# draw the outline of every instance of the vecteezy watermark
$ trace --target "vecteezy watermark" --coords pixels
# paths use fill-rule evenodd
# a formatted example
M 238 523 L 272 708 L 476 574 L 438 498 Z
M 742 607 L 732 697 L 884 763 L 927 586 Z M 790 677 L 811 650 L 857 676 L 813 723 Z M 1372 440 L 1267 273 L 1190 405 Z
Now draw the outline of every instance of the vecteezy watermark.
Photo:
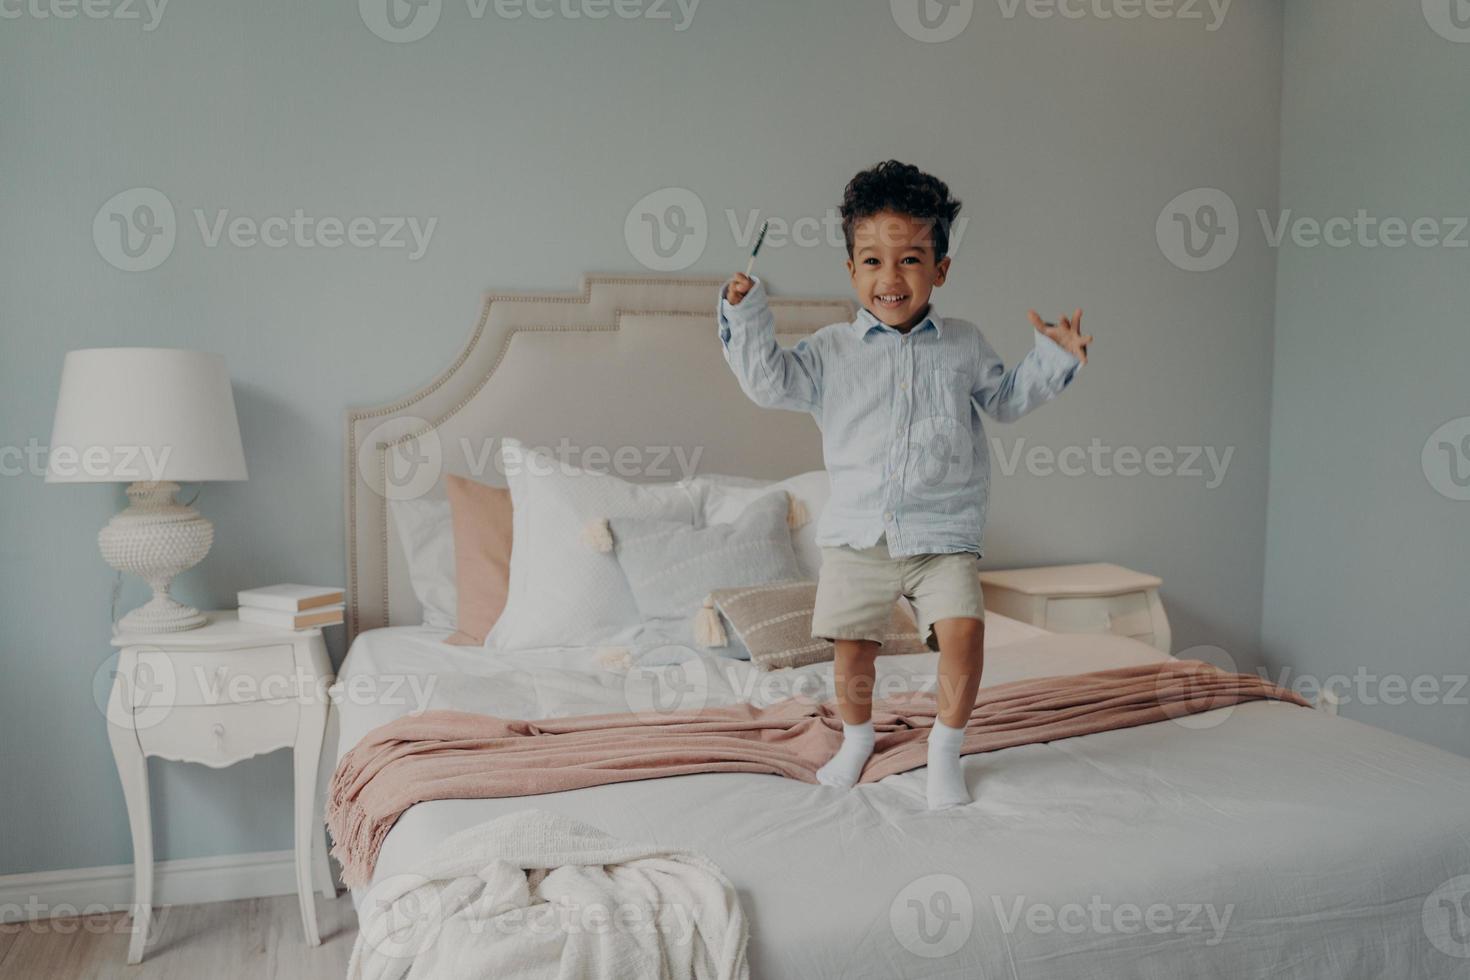
M 358 474 L 373 493 L 390 501 L 412 500 L 424 496 L 437 486 L 445 468 L 442 442 L 437 431 L 427 420 L 412 416 L 403 416 L 388 419 L 376 425 L 355 443 Z
M 94 702 L 109 724 L 124 729 L 147 730 L 165 721 L 180 702 L 179 678 L 172 658 L 162 651 L 145 649 L 132 652 L 114 651 L 94 670 L 91 685 Z
M 1010 478 L 1023 470 L 1033 477 L 1153 477 L 1203 480 L 1204 489 L 1213 490 L 1224 484 L 1236 447 L 1194 446 L 1111 446 L 1094 436 L 1087 446 L 1071 445 L 1059 449 L 1044 445 L 1029 445 L 1024 437 L 1017 439 L 1008 449 L 1000 437 L 991 436 L 988 443 L 990 456 L 997 460 L 1000 476 Z M 940 415 L 915 420 L 909 430 L 910 441 L 904 480 L 906 492 L 919 499 L 942 498 L 969 485 L 976 461 L 971 432 L 957 415 Z
M 142 21 L 142 31 L 149 32 L 156 30 L 170 0 L 0 0 L 0 20 L 32 19 L 37 20 L 71 20 L 80 17 L 92 20 Z
M 395 959 L 414 957 L 431 947 L 440 934 L 448 908 L 442 890 L 435 887 L 432 880 L 422 875 L 404 873 L 386 877 L 374 883 L 364 896 L 360 907 L 360 937 L 367 948 L 386 958 Z
M 99 253 L 108 263 L 121 270 L 129 272 L 147 271 L 160 266 L 173 252 L 177 231 L 175 214 L 171 201 L 161 192 L 153 188 L 135 187 L 118 193 L 104 203 L 93 218 L 93 242 Z
M 437 25 L 441 16 L 443 5 L 442 0 L 359 0 L 358 6 L 360 16 L 365 26 L 376 36 L 391 43 L 408 43 L 419 40 L 428 35 Z
M 724 677 L 736 701 L 761 707 L 792 699 L 815 704 L 835 698 L 835 679 L 831 671 L 823 673 L 811 673 L 797 670 L 731 672 Z M 868 683 L 858 678 L 852 680 L 851 696 L 876 700 L 884 700 L 919 694 L 934 695 L 937 690 L 949 688 L 948 682 L 934 674 L 931 663 L 929 671 L 903 665 L 904 658 L 895 657 L 896 664 L 886 664 L 880 659 L 874 680 Z
M 682 33 L 690 27 L 700 0 L 465 0 L 466 13 L 474 21 L 482 20 L 489 14 L 506 21 L 535 20 L 601 21 L 611 17 L 624 20 L 643 20 L 651 22 L 671 22 L 674 32 Z M 358 0 L 359 14 L 365 26 L 380 39 L 393 43 L 409 43 L 426 37 L 439 23 L 443 10 L 443 0 Z
M 1013 20 L 1022 15 L 1035 20 L 1112 20 L 1131 21 L 1140 19 L 1194 21 L 1203 23 L 1207 32 L 1217 32 L 1223 25 L 1233 0 L 994 0 L 1001 16 L 1004 20 Z M 975 0 L 890 0 L 892 16 L 899 28 L 912 39 L 929 43 L 941 43 L 955 38 L 966 29 L 974 16 Z
M 1264 668 L 1257 669 L 1261 678 L 1279 687 L 1290 690 L 1315 703 L 1320 702 L 1325 694 L 1333 705 L 1397 706 L 1412 704 L 1419 706 L 1441 705 L 1463 707 L 1470 705 L 1470 674 L 1380 674 L 1360 665 L 1351 675 L 1340 673 L 1325 677 L 1295 672 L 1290 666 L 1282 666 L 1273 675 Z
M 24 446 L 0 446 L 0 478 L 27 475 L 43 477 L 49 472 L 60 479 L 88 478 L 126 481 L 160 481 L 172 451 L 172 446 L 102 445 L 76 446 L 66 445 L 49 447 L 32 436 Z
M 763 226 L 767 229 L 762 248 L 777 249 L 792 246 L 803 248 L 821 247 L 845 250 L 847 245 L 840 211 L 833 207 L 819 216 L 808 215 L 791 218 L 775 215 L 766 216 L 759 209 L 748 211 L 743 217 L 733 208 L 724 211 L 733 242 L 742 250 L 752 248 Z M 947 227 L 948 256 L 957 254 L 969 222 L 968 216 L 961 216 Z M 875 223 L 879 241 L 891 238 L 893 231 L 889 226 Z M 908 244 L 907 237 L 901 242 L 893 240 L 892 244 Z
M 709 223 L 703 201 L 690 189 L 679 187 L 666 187 L 649 193 L 634 204 L 625 218 L 624 233 L 625 243 L 636 261 L 652 271 L 680 271 L 693 265 L 703 254 L 709 239 Z
M 1210 645 L 1197 645 L 1178 652 L 1173 656 L 1187 668 L 1183 673 L 1176 671 L 1160 671 L 1155 682 L 1155 697 L 1170 722 L 1192 730 L 1208 730 L 1225 723 L 1233 714 L 1235 702 L 1230 695 L 1222 693 L 1215 685 L 1221 671 L 1230 674 L 1238 673 L 1238 666 L 1234 657 L 1225 649 Z
M 651 665 L 636 662 L 622 677 L 624 703 L 642 724 L 666 720 L 669 715 L 701 711 L 709 702 L 714 678 L 709 665 L 695 652 L 685 647 L 671 645 L 648 650 L 641 659 Z
M 1178 268 L 1193 272 L 1207 272 L 1223 267 L 1235 255 L 1241 235 L 1238 211 L 1232 198 L 1224 191 L 1214 188 L 1198 188 L 1179 195 L 1165 205 L 1156 222 L 1156 240 L 1164 256 Z
M 949 956 L 961 949 L 969 939 L 974 926 L 974 902 L 972 893 L 964 881 L 951 874 L 937 873 L 923 876 L 911 882 L 898 892 L 890 903 L 889 918 L 892 933 L 899 943 L 910 952 L 927 959 L 935 959 Z
M 1151 904 L 1143 906 L 1130 902 L 1109 902 L 1100 895 L 1092 895 L 1084 902 L 1053 903 L 1028 901 L 1023 894 L 1009 900 L 995 894 L 991 899 L 998 922 L 1007 936 L 1023 930 L 1036 935 L 1054 934 L 1104 936 L 1150 934 L 1157 935 L 1204 936 L 1204 946 L 1216 946 L 1223 940 L 1235 910 L 1234 902 L 1221 907 L 1210 903 Z
M 1448 421 L 1435 430 L 1426 441 L 1421 454 L 1421 463 L 1424 474 L 1434 490 L 1448 499 L 1463 501 L 1470 500 L 1470 415 Z
M 630 253 L 641 265 L 653 271 L 678 271 L 690 267 L 702 257 L 710 238 L 710 224 L 704 201 L 689 188 L 669 187 L 650 192 L 634 204 L 625 218 L 624 239 Z M 752 248 L 763 227 L 767 230 L 761 247 L 768 250 L 790 247 L 847 250 L 841 213 L 833 207 L 818 215 L 783 216 L 769 215 L 756 208 L 742 213 L 730 207 L 723 211 L 731 242 L 743 252 Z M 968 216 L 961 216 L 948 229 L 948 255 L 957 254 L 969 223 Z
M 465 0 L 471 16 L 477 19 L 484 17 L 488 5 L 498 18 L 515 21 L 527 17 L 536 20 L 604 20 L 611 16 L 625 20 L 668 21 L 675 32 L 682 33 L 690 28 L 700 0 Z
M 131 918 L 121 909 L 101 903 L 76 904 L 65 902 L 46 902 L 36 895 L 27 895 L 23 901 L 0 902 L 0 935 L 13 935 L 23 932 L 33 934 L 72 935 L 80 932 L 92 935 L 129 935 L 133 929 Z M 172 906 L 154 906 L 153 928 L 161 928 L 171 913 Z
M 1223 25 L 1233 0 L 995 0 L 1004 18 L 1012 21 L 1022 12 L 1032 19 L 1047 20 L 1059 17 L 1070 20 L 1136 20 L 1143 18 L 1158 20 L 1199 21 L 1209 33 L 1217 32 Z
M 1355 247 L 1370 249 L 1382 248 L 1395 249 L 1404 247 L 1461 249 L 1470 248 L 1470 217 L 1421 217 L 1411 220 L 1395 216 L 1382 217 L 1360 208 L 1353 217 L 1337 216 L 1323 219 L 1297 214 L 1287 208 L 1273 218 L 1265 209 L 1257 212 L 1267 244 L 1272 248 L 1280 248 L 1288 237 L 1297 248 L 1316 248 L 1324 245 L 1336 249 Z
M 968 420 L 957 413 L 935 415 L 915 420 L 910 427 L 905 488 L 916 500 L 942 499 L 962 490 L 969 485 L 973 473 L 975 460 L 974 443 Z M 956 393 L 968 403 L 968 384 L 957 371 L 955 377 L 942 379 L 940 397 L 953 397 Z M 908 382 L 902 382 L 899 387 L 906 388 Z
M 1262 208 L 1256 212 L 1265 245 L 1276 250 L 1289 243 L 1300 249 L 1330 248 L 1397 249 L 1406 247 L 1458 249 L 1470 248 L 1470 216 L 1423 216 L 1412 218 L 1379 215 L 1363 207 L 1353 214 L 1322 217 L 1299 214 L 1289 208 L 1274 214 Z M 1230 194 L 1215 188 L 1199 188 L 1181 194 L 1166 205 L 1156 221 L 1156 237 L 1161 252 L 1175 266 L 1186 271 L 1207 272 L 1222 268 L 1233 257 L 1243 235 L 1238 209 Z
M 1470 44 L 1470 0 L 1422 0 L 1422 7 L 1425 19 L 1436 34 L 1452 42 Z
M 406 715 L 418 716 L 428 710 L 439 679 L 439 674 L 373 674 L 356 674 L 332 684 L 324 693 L 334 705 L 407 707 Z M 261 695 L 276 691 L 293 689 L 287 676 L 267 677 L 255 682 L 244 682 L 225 692 L 231 702 L 265 699 Z M 312 679 L 312 686 L 294 685 L 302 697 L 316 697 L 320 679 Z
M 473 934 L 492 930 L 499 935 L 568 936 L 583 934 L 603 936 L 615 934 L 656 934 L 673 946 L 689 948 L 699 927 L 697 906 L 678 902 L 649 902 L 632 900 L 621 902 L 580 901 L 563 892 L 548 902 L 538 902 L 508 910 L 490 919 L 471 922 L 469 931 Z
M 625 677 L 626 701 L 637 708 L 652 713 L 701 708 L 707 703 L 709 689 L 707 663 L 702 661 L 698 667 L 689 667 L 693 651 L 684 644 L 650 646 L 637 651 L 626 647 L 608 647 L 598 651 L 598 663 L 610 671 L 649 672 L 641 677 Z M 834 675 L 793 670 L 768 671 L 732 671 L 723 673 L 721 687 L 729 690 L 722 703 L 748 704 L 763 708 L 789 699 L 816 705 L 835 697 Z M 893 666 L 881 662 L 871 685 L 854 681 L 855 695 L 881 700 L 917 694 L 932 695 L 949 684 L 929 670 L 903 665 L 904 658 L 891 658 L 901 662 Z M 660 676 L 656 668 L 674 666 L 679 669 Z
M 941 43 L 955 38 L 967 28 L 974 14 L 975 0 L 890 0 L 891 13 L 897 26 L 912 39 L 928 43 Z
M 271 671 L 257 666 L 242 670 L 236 666 L 203 662 L 192 656 L 177 659 L 169 653 L 154 648 L 114 652 L 97 667 L 92 678 L 93 702 L 110 723 L 127 729 L 146 730 L 168 719 L 175 708 L 268 702 L 326 703 L 407 709 L 402 714 L 418 715 L 428 710 L 440 677 L 436 674 L 385 674 L 355 675 L 335 683 L 290 664 Z
M 171 455 L 172 446 L 105 446 L 95 445 L 84 447 L 63 445 L 51 447 L 48 456 L 47 471 L 64 479 L 84 476 L 126 481 L 159 481 Z M 5 450 L 0 450 L 0 468 L 5 465 L 3 461 Z
M 1470 958 L 1470 875 L 1460 875 L 1447 880 L 1427 896 L 1423 905 L 1421 916 L 1424 933 L 1436 949 L 1448 956 L 1463 959 Z
M 1194 446 L 1110 446 L 1095 436 L 1086 447 L 1075 445 L 1055 449 L 1044 445 L 1028 445 L 1024 437 L 1017 439 L 1009 452 L 999 437 L 990 437 L 992 452 L 1002 476 L 1010 477 L 1023 468 L 1028 475 L 1041 477 L 1060 476 L 1135 477 L 1143 475 L 1203 480 L 1206 489 L 1217 489 L 1225 480 L 1236 447 Z
M 573 477 L 590 473 L 610 473 L 624 478 L 673 479 L 693 479 L 704 450 L 703 446 L 686 447 L 669 445 L 617 446 L 577 444 L 563 436 L 555 445 L 526 446 L 519 465 L 509 464 L 491 452 L 495 440 L 473 441 L 462 437 L 458 444 L 467 469 L 476 476 L 486 471 L 488 459 L 496 459 L 496 469 L 507 477 L 522 472 L 535 476 L 561 475 Z
M 403 874 L 384 878 L 367 892 L 362 906 L 362 941 L 380 956 L 405 960 L 427 950 L 438 938 L 446 922 L 455 919 L 457 933 L 492 939 L 512 935 L 553 937 L 655 934 L 670 944 L 684 948 L 693 946 L 701 912 L 697 904 L 631 898 L 626 901 L 583 900 L 562 891 L 545 900 L 534 894 L 519 904 L 507 901 L 490 907 L 485 883 L 449 889 L 423 875 Z
M 492 474 L 546 476 L 557 474 L 569 477 L 610 474 L 626 479 L 638 478 L 662 481 L 693 479 L 705 447 L 665 445 L 580 445 L 563 436 L 555 445 L 526 446 L 518 461 L 507 464 L 499 451 L 500 441 L 493 437 L 476 438 L 462 437 L 446 446 L 434 427 L 422 418 L 404 416 L 382 421 L 357 441 L 357 464 L 360 476 L 373 492 L 390 500 L 416 499 L 434 490 L 446 470 L 478 478 Z
M 242 249 L 261 245 L 273 249 L 290 247 L 335 249 L 344 245 L 361 249 L 408 249 L 408 261 L 416 261 L 424 256 L 437 225 L 438 217 L 422 219 L 416 216 L 358 216 L 347 218 L 310 215 L 298 207 L 289 215 L 272 215 L 261 218 L 248 215 L 232 215 L 228 209 L 215 209 L 212 214 L 199 207 L 192 211 L 205 248 L 216 248 L 223 244 Z
M 426 712 L 439 678 L 438 674 L 358 674 L 338 683 L 299 668 L 270 672 L 232 672 L 225 666 L 209 666 L 195 663 L 188 666 L 177 679 L 179 686 L 191 692 L 186 703 L 207 706 L 260 702 L 330 702 L 340 705 L 407 708 L 406 715 L 417 715 Z M 156 684 L 149 703 L 161 704 Z M 162 664 L 147 665 L 156 679 Z M 149 690 L 139 682 L 135 687 L 140 691 Z
M 397 215 L 340 217 L 313 215 L 298 207 L 289 214 L 258 216 L 237 214 L 226 208 L 195 208 L 191 211 L 203 248 L 334 249 L 345 246 L 360 249 L 406 250 L 409 262 L 424 257 L 439 219 Z M 100 207 L 93 220 L 93 242 L 102 258 L 121 271 L 138 272 L 157 268 L 173 253 L 180 229 L 174 208 L 167 196 L 155 188 L 138 187 L 117 193 Z
M 32 435 L 24 446 L 14 445 L 0 446 L 0 477 L 12 477 L 25 475 L 44 477 L 46 473 L 46 462 L 50 449 Z

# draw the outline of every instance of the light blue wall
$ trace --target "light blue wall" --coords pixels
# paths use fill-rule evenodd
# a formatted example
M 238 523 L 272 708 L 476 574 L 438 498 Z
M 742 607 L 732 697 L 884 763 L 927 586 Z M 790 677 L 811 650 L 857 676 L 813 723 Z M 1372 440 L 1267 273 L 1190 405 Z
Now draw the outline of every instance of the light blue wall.
M 155 31 L 131 21 L 0 20 L 0 445 L 47 442 L 62 357 L 68 349 L 101 345 L 181 346 L 222 352 L 234 376 L 250 482 L 207 486 L 199 504 L 218 526 L 214 553 L 178 584 L 183 599 L 227 605 L 237 588 L 283 580 L 342 582 L 341 418 L 344 407 L 391 398 L 431 377 L 460 349 L 485 288 L 573 289 L 584 271 L 641 271 L 624 242 L 624 217 L 642 195 L 680 185 L 699 194 L 711 216 L 710 244 L 690 274 L 723 275 L 745 264 L 723 212 L 757 207 L 788 220 L 825 214 L 856 169 L 894 155 L 948 178 L 972 219 L 943 300 L 980 322 L 1005 357 L 1029 348 L 1028 306 L 1057 314 L 1081 305 L 1097 342 L 1094 361 L 1061 401 L 996 434 L 1013 445 L 1234 448 L 1224 484 L 1208 490 L 1199 477 L 996 475 L 988 563 L 1112 560 L 1161 574 L 1179 648 L 1207 643 L 1252 666 L 1260 624 L 1275 256 L 1256 240 L 1213 274 L 1181 273 L 1160 252 L 1154 225 L 1166 201 L 1196 186 L 1224 188 L 1244 207 L 1274 207 L 1278 178 L 1281 8 L 1268 0 L 1237 0 L 1217 31 L 1196 20 L 1007 19 L 997 3 L 980 2 L 965 33 L 943 44 L 918 43 L 898 29 L 886 3 L 705 0 L 684 32 L 668 21 L 473 20 L 462 0 L 445 0 L 440 25 L 416 43 L 387 44 L 364 27 L 353 2 L 170 3 Z M 91 680 L 108 654 L 110 572 L 96 551 L 95 534 L 121 502 L 114 486 L 45 486 L 34 474 L 0 478 L 0 873 L 123 863 L 131 856 L 123 806 Z M 159 857 L 176 858 L 289 847 L 289 761 L 280 753 L 220 772 L 169 764 L 153 770 Z M 427 255 L 414 263 L 402 251 L 203 247 L 193 209 L 246 215 L 438 217 Z M 180 216 L 175 252 L 154 271 L 124 274 L 103 261 L 91 239 L 94 214 L 114 194 L 137 186 L 162 190 Z M 764 252 L 762 270 L 778 292 L 816 294 L 845 290 L 841 249 L 784 247 Z M 1372 336 L 1441 372 L 1451 368 L 1401 330 L 1449 331 L 1449 307 L 1439 321 L 1388 322 Z M 130 583 L 123 608 L 142 599 Z
M 1421 455 L 1433 432 L 1459 418 L 1459 438 L 1470 432 L 1470 248 L 1353 246 L 1344 248 L 1283 246 L 1279 267 L 1263 642 L 1270 670 L 1322 680 L 1341 674 L 1375 703 L 1346 703 L 1344 714 L 1464 753 L 1470 752 L 1470 608 L 1470 501 L 1443 495 L 1431 479 L 1453 488 L 1451 465 L 1470 476 L 1470 450 L 1433 448 L 1427 471 Z M 1377 218 L 1467 218 L 1470 204 L 1470 43 L 1453 43 L 1432 31 L 1419 2 L 1390 4 L 1374 0 L 1294 0 L 1287 4 L 1281 206 L 1320 219 L 1365 211 Z M 1446 696 L 1407 699 L 1393 678 L 1435 686 Z

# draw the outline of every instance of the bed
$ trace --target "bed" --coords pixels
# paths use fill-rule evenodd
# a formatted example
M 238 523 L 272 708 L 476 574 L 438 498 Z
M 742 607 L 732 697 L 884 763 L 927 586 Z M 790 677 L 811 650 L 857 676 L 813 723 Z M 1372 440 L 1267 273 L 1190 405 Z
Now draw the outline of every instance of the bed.
M 1259 701 L 1151 725 L 964 757 L 973 804 L 947 811 L 925 810 L 923 771 L 903 773 L 846 792 L 766 775 L 712 772 L 519 798 L 435 801 L 410 807 L 384 842 L 374 879 L 412 872 L 424 854 L 450 834 L 531 806 L 583 819 L 618 837 L 700 849 L 731 877 L 750 921 L 750 971 L 755 978 L 1011 977 L 1015 978 L 1470 977 L 1470 761 L 1347 719 L 1281 702 Z M 488 297 L 466 348 L 445 373 L 404 400 L 348 413 L 346 489 L 351 649 L 337 676 L 342 696 L 334 708 L 339 758 L 374 728 L 412 711 L 445 708 L 529 719 L 628 710 L 629 672 L 609 669 L 596 648 L 579 646 L 493 651 L 445 644 L 446 632 L 422 626 L 382 488 L 397 458 L 432 461 L 435 474 L 464 471 L 478 456 L 453 449 L 510 433 L 531 442 L 699 448 L 702 471 L 779 478 L 821 465 L 815 429 L 804 415 L 764 412 L 746 403 L 720 357 L 710 312 L 718 282 L 699 279 L 592 277 L 576 295 Z M 1053 634 L 992 613 L 988 617 L 985 685 L 1156 662 L 1167 655 L 1126 637 Z M 638 667 L 639 683 L 658 683 L 660 670 L 703 671 L 710 705 L 831 694 L 830 663 L 772 672 L 693 648 L 677 667 Z M 851 313 L 844 300 L 776 300 L 779 333 L 791 340 Z M 879 658 L 880 681 L 917 687 L 934 678 L 936 653 Z

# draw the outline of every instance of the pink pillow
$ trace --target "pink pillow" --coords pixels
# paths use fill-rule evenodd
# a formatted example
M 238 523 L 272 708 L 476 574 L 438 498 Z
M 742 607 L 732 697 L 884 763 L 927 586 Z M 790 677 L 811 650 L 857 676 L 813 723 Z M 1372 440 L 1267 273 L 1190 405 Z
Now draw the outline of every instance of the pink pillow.
M 486 636 L 503 612 L 507 601 L 512 540 L 512 504 L 509 489 L 490 486 L 451 474 L 447 479 L 447 493 L 451 509 L 455 557 L 457 597 L 457 630 L 446 642 L 457 645 L 482 645 Z

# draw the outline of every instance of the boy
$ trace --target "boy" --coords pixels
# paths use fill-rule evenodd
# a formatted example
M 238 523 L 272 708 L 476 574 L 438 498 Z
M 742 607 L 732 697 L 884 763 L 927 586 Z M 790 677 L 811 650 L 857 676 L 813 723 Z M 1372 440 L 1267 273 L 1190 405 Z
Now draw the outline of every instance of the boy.
M 934 810 L 970 802 L 959 758 L 965 725 L 974 706 L 983 667 L 984 610 L 977 568 L 988 499 L 989 455 L 980 410 L 1000 421 L 1014 420 L 1059 394 L 1086 360 L 1091 337 L 1080 334 L 1081 310 L 1053 325 L 1031 312 L 1036 346 L 1009 372 L 974 324 L 941 316 L 930 303 L 931 292 L 945 283 L 950 267 L 948 234 L 961 206 L 943 182 L 899 161 L 888 161 L 855 176 L 846 188 L 841 210 L 851 280 L 862 309 L 854 322 L 829 325 L 787 350 L 778 346 L 762 283 L 739 273 L 724 287 L 718 305 L 719 331 L 726 359 L 747 395 L 760 406 L 811 412 L 819 424 L 832 490 L 816 538 L 823 551 L 811 636 L 834 641 L 836 695 L 845 733 L 840 749 L 818 773 L 820 783 L 847 789 L 857 782 L 874 745 L 871 704 L 876 662 L 894 604 L 901 593 L 913 602 L 926 643 L 940 651 L 938 717 L 928 739 L 927 803 Z

